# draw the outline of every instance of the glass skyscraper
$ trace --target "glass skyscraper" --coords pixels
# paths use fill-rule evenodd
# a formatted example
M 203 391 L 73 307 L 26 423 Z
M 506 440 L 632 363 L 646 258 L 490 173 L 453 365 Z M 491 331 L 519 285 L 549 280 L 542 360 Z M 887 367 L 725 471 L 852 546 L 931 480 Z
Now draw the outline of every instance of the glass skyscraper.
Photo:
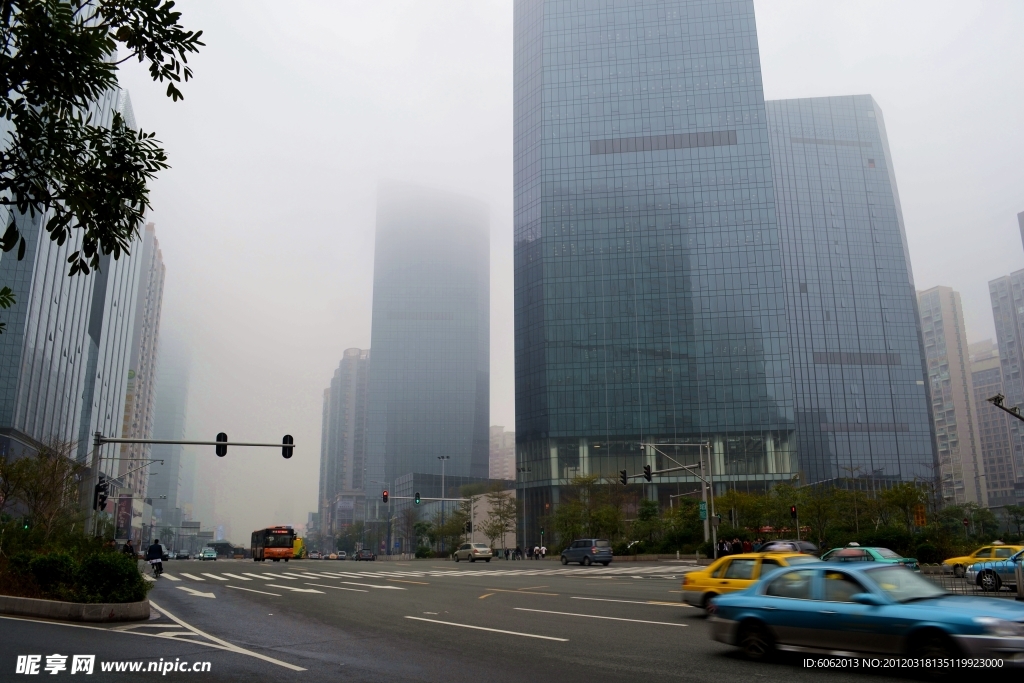
M 441 474 L 443 455 L 446 475 L 487 478 L 489 439 L 489 221 L 486 206 L 461 196 L 406 184 L 386 183 L 379 187 L 375 244 L 368 429 L 365 490 L 368 502 L 380 501 L 380 492 L 406 474 Z M 377 506 L 371 506 L 368 517 L 375 518 Z
M 1024 270 L 1018 270 L 1009 275 L 989 281 L 990 297 L 997 338 L 1005 403 L 1009 407 L 1017 406 L 1024 408 Z M 991 469 L 990 476 L 1002 486 L 1001 497 L 1006 501 L 1012 496 L 1018 505 L 1024 501 L 1024 423 L 1011 417 L 1007 421 L 1010 434 L 1010 452 L 996 459 L 996 466 Z
M 861 478 L 878 485 L 897 480 L 936 481 L 936 461 L 917 300 L 892 162 L 880 108 L 870 95 L 770 101 L 766 103 L 787 302 L 802 483 Z
M 526 544 L 534 543 L 540 520 L 558 504 L 560 488 L 580 473 L 617 481 L 617 470 L 671 467 L 660 452 L 686 463 L 697 463 L 699 442 L 709 444 L 718 485 L 758 490 L 796 475 L 795 422 L 780 245 L 753 2 L 520 0 L 515 3 L 514 60 L 515 303 L 517 482 L 525 503 Z M 661 476 L 646 490 L 653 498 L 696 487 L 693 476 Z

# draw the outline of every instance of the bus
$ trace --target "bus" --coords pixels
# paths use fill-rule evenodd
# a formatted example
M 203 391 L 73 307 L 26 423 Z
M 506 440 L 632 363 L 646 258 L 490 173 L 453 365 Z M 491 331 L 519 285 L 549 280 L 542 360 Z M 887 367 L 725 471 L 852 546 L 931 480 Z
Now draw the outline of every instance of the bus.
M 252 557 L 255 562 L 261 562 L 267 559 L 277 562 L 282 559 L 286 562 L 293 557 L 296 532 L 289 526 L 276 526 L 252 532 L 251 547 Z

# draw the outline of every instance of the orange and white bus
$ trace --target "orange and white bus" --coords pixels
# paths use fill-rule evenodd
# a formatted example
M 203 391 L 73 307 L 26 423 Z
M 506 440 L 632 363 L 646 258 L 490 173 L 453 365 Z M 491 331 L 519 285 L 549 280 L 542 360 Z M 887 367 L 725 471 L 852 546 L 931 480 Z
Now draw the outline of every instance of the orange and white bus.
M 276 526 L 252 532 L 251 553 L 254 561 L 261 562 L 267 559 L 277 562 L 282 559 L 286 562 L 293 557 L 296 532 L 289 526 Z

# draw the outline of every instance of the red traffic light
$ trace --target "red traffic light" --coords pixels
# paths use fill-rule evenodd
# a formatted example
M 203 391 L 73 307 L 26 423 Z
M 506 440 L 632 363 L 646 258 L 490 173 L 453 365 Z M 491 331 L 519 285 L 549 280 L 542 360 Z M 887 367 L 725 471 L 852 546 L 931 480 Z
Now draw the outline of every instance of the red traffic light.
M 790 507 L 791 518 L 796 519 L 797 515 L 797 507 L 794 505 Z
M 387 490 L 382 491 L 382 502 L 387 503 L 389 498 L 389 494 Z

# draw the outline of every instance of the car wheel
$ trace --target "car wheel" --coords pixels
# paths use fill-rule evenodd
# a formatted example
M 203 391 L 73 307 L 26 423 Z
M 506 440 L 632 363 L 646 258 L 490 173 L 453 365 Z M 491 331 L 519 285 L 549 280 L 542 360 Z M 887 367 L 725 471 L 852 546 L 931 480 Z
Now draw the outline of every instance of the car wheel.
M 955 659 L 961 656 L 957 647 L 947 635 L 937 630 L 931 630 L 911 637 L 910 653 L 912 657 L 937 660 Z
M 703 595 L 701 601 L 701 606 L 706 615 L 711 615 L 712 611 L 712 601 L 716 596 L 716 594 L 708 592 Z
M 991 592 L 996 592 L 1000 590 L 1001 586 L 1001 581 L 999 576 L 990 570 L 984 570 L 978 578 L 978 584 L 984 591 Z
M 562 565 L 566 565 L 568 564 L 568 560 L 566 556 L 562 555 L 561 558 L 561 563 Z
M 581 564 L 585 566 L 590 566 L 592 562 L 590 558 L 585 556 Z
M 953 575 L 958 578 L 963 578 L 965 575 L 965 569 L 963 565 L 954 565 L 953 570 Z
M 484 560 L 486 561 L 484 562 L 488 563 L 490 562 L 490 558 Z
M 741 625 L 737 641 L 745 657 L 753 661 L 765 661 L 771 658 L 774 653 L 774 642 L 765 626 L 756 622 Z
M 472 557 L 468 559 L 471 563 L 475 563 L 476 560 L 477 559 Z
M 609 566 L 610 562 L 606 561 L 607 562 L 602 562 L 602 565 L 606 567 Z
M 460 562 L 460 559 L 457 553 L 455 554 L 454 554 L 453 558 L 456 563 Z
M 289 560 L 289 558 L 284 558 L 284 561 L 287 563 Z

